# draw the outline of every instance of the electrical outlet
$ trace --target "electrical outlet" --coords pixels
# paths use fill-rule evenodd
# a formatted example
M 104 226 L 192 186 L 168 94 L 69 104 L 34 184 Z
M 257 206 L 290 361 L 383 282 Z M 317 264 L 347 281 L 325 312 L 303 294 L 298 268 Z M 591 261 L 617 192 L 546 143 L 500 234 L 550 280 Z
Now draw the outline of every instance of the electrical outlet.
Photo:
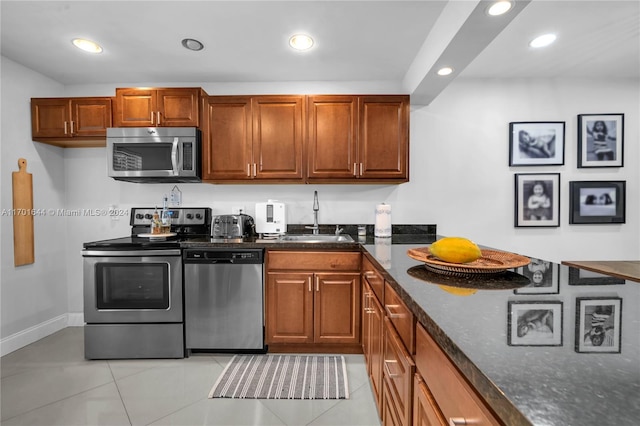
M 233 207 L 232 208 L 232 214 L 238 214 L 245 213 L 245 209 L 244 206 L 235 206 Z

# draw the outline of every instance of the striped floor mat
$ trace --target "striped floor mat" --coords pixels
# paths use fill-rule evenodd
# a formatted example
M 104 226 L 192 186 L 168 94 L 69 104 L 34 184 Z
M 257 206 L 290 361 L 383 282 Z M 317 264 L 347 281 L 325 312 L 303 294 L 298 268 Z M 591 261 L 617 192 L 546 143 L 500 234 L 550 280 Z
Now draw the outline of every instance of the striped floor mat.
M 209 398 L 283 399 L 349 399 L 349 395 L 345 360 L 343 356 L 325 355 L 235 355 L 216 382 L 209 394 Z

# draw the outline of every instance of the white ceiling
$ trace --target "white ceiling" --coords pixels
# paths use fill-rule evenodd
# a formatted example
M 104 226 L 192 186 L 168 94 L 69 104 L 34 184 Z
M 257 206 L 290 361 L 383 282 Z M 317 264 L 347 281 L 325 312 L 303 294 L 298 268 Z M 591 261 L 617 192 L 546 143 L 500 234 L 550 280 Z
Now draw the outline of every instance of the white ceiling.
M 514 9 L 502 18 L 491 18 L 485 14 L 487 0 L 356 1 L 19 1 L 1 0 L 1 55 L 68 85 L 133 82 L 222 83 L 305 81 L 372 82 L 396 82 L 404 91 L 429 102 L 455 77 L 551 77 L 640 78 L 640 2 L 636 0 L 610 1 L 586 1 L 518 0 Z M 316 46 L 308 52 L 298 53 L 288 48 L 287 39 L 296 32 L 307 32 L 316 39 Z M 532 37 L 548 30 L 558 33 L 558 42 L 545 50 L 534 51 L 526 45 Z M 105 49 L 101 55 L 91 55 L 75 49 L 70 42 L 73 37 L 85 37 L 99 42 Z M 188 37 L 200 40 L 206 47 L 199 53 L 182 48 L 181 40 Z M 434 76 L 435 68 L 446 63 L 453 63 L 456 73 L 446 78 Z

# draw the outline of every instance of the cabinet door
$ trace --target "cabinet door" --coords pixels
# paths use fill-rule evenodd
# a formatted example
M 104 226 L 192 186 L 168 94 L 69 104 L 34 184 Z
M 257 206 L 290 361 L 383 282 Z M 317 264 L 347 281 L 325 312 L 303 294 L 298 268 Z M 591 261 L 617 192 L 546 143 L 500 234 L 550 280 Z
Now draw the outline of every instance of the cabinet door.
M 357 115 L 357 96 L 326 96 L 310 96 L 308 103 L 308 119 L 307 170 L 307 177 L 311 179 L 317 178 L 324 179 L 336 178 L 341 179 L 356 179 L 358 122 Z
M 383 369 L 383 380 L 386 386 L 385 394 L 387 390 L 402 424 L 407 426 L 411 424 L 413 410 L 412 406 L 413 402 L 412 388 L 415 371 L 415 364 L 409 353 L 406 350 L 400 338 L 389 319 L 385 317 L 384 322 Z
M 329 273 L 317 273 L 313 276 L 315 280 L 314 287 L 315 292 L 314 313 L 314 342 L 319 343 L 360 343 L 360 273 L 343 273 L 339 274 Z
M 359 156 L 358 154 L 359 168 L 358 174 L 360 178 L 391 179 L 402 181 L 408 181 L 409 123 L 409 96 L 363 96 L 359 98 Z
M 253 155 L 252 162 L 253 176 L 258 179 L 282 179 L 289 180 L 293 179 L 302 181 L 303 176 L 302 167 L 303 115 L 303 96 L 261 96 L 252 98 L 253 128 Z
M 203 180 L 236 180 L 251 179 L 252 145 L 252 127 L 251 98 L 235 96 L 211 96 L 205 105 L 205 129 L 203 137 Z
M 313 273 L 276 273 L 268 272 L 267 277 L 266 304 L 266 343 L 313 343 Z
M 413 414 L 413 425 L 418 426 L 447 426 L 448 424 L 441 413 L 434 399 L 420 375 L 416 372 L 414 379 L 414 391 Z
M 368 355 L 367 366 L 380 417 L 382 413 L 382 403 L 381 399 L 382 395 L 383 367 L 383 328 L 384 312 L 382 307 L 372 290 L 369 288 L 370 297 L 367 302 L 369 306 L 363 319 L 368 323 Z
M 128 89 L 116 88 L 116 103 L 114 121 L 115 127 L 149 127 L 156 126 L 156 90 L 150 89 L 138 89 L 134 88 Z
M 491 426 L 503 424 L 493 414 L 482 398 L 463 376 L 436 342 L 421 325 L 416 325 L 416 363 L 419 371 L 442 414 L 453 425 L 455 419 L 460 424 L 471 423 L 478 426 Z
M 81 98 L 71 99 L 71 106 L 73 126 L 72 132 L 74 136 L 82 137 L 99 136 L 106 137 L 106 129 L 112 125 L 112 106 L 111 99 L 101 99 L 91 98 L 83 99 Z
M 155 108 L 156 114 L 156 125 L 166 127 L 195 127 L 199 126 L 199 103 L 200 89 L 194 88 L 176 88 L 174 89 L 158 89 Z
M 32 138 L 55 137 L 71 137 L 71 131 L 70 127 L 71 115 L 69 99 L 63 98 L 31 98 L 31 105 L 32 129 Z

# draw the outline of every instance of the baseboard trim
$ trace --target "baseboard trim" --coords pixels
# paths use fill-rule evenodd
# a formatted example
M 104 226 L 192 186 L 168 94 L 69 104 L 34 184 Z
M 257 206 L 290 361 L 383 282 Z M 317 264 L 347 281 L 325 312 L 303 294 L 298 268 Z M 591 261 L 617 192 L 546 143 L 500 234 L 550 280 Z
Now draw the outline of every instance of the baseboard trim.
M 69 324 L 71 315 L 75 316 L 78 315 L 82 316 L 82 314 L 63 314 L 9 336 L 0 340 L 0 356 L 3 356 L 39 340 L 60 330 L 66 328 Z M 76 320 L 74 317 L 74 323 Z

